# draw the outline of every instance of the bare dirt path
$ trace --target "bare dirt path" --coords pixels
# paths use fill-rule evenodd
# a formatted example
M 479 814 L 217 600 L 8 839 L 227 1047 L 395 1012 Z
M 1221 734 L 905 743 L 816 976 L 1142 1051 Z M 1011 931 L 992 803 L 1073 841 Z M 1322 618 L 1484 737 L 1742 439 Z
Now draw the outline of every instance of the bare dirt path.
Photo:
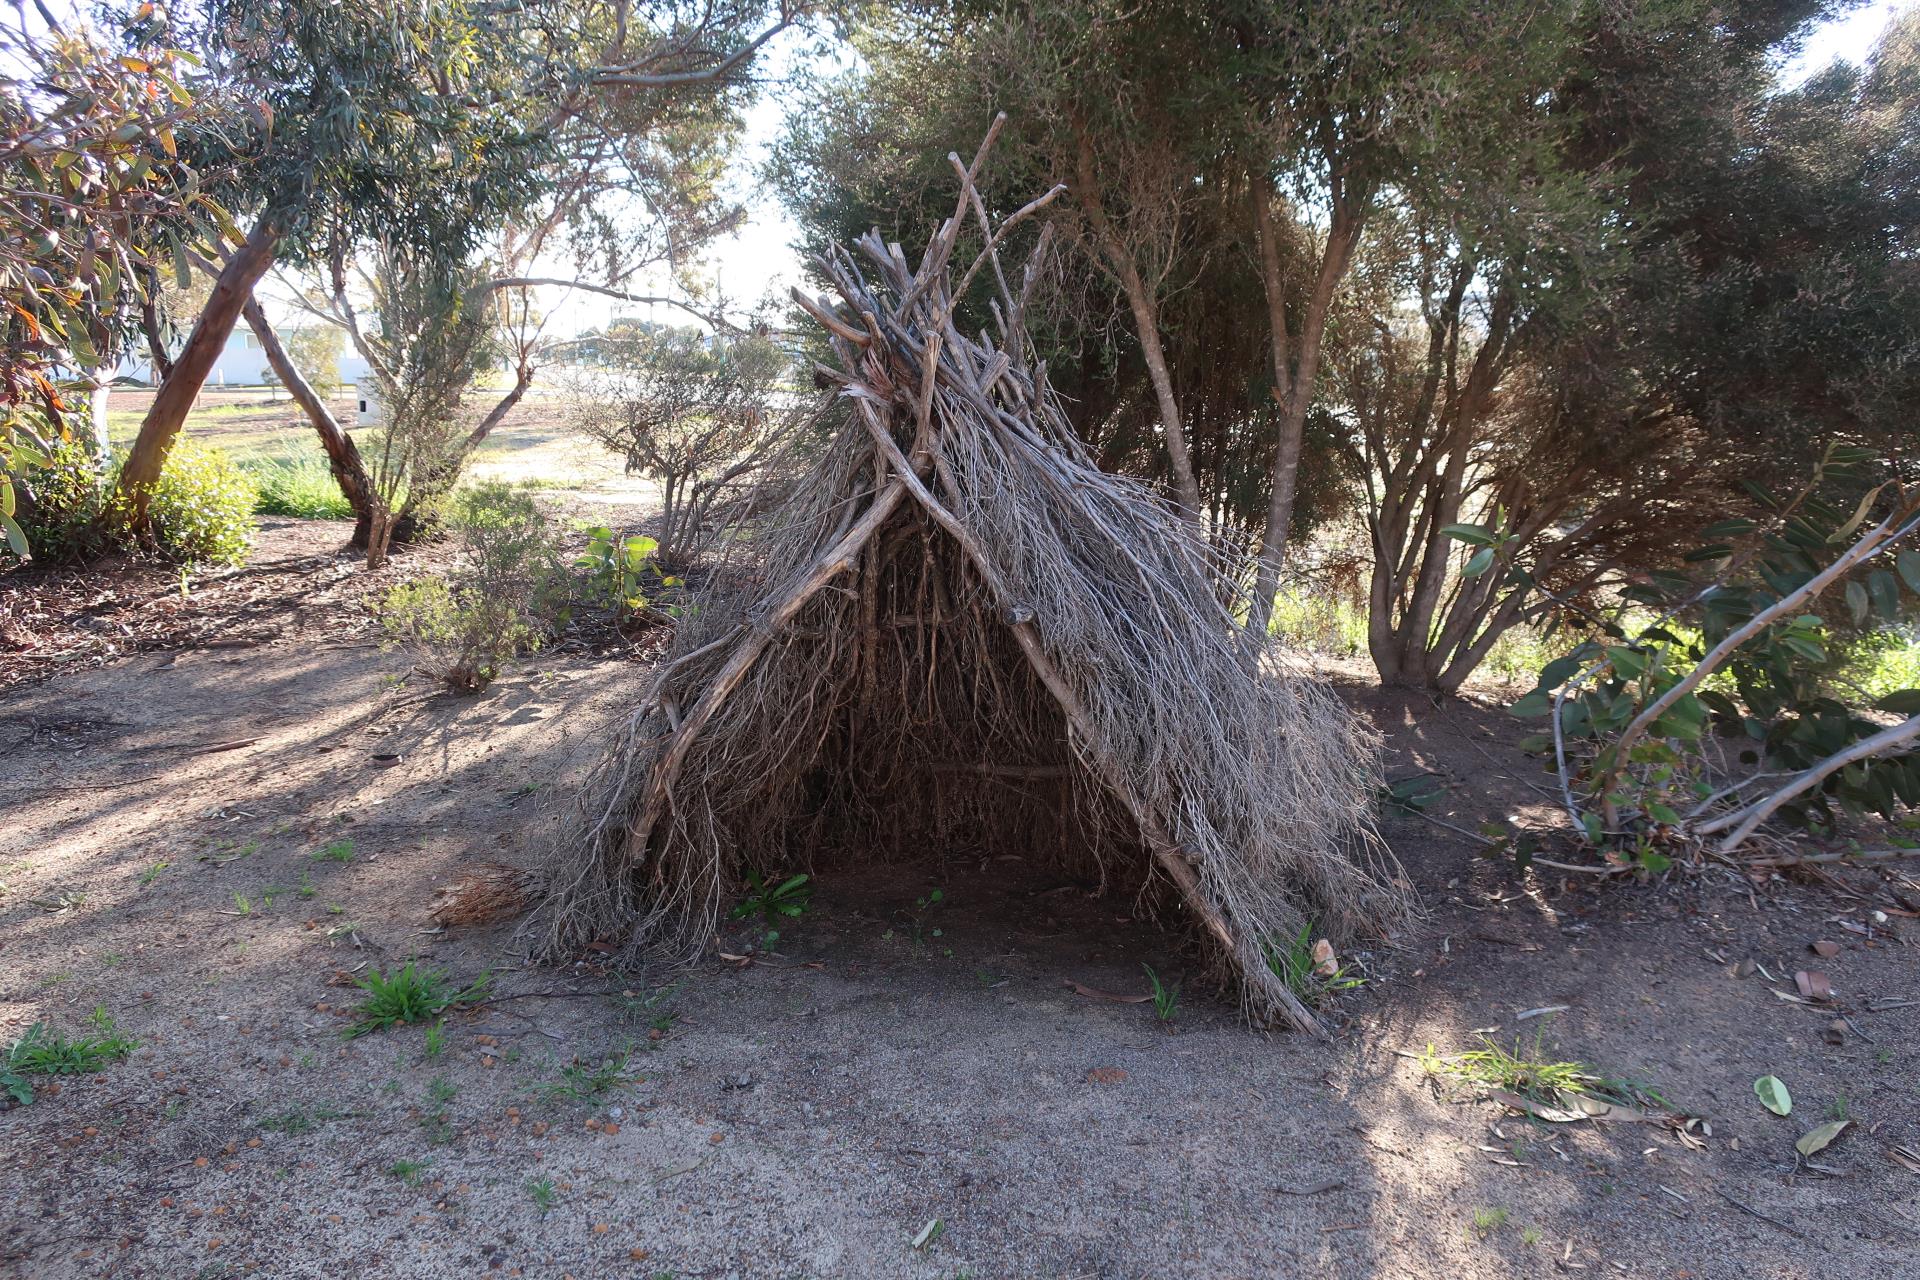
M 142 1045 L 126 1062 L 0 1114 L 0 1273 L 11 1276 L 1066 1277 L 1416 1276 L 1875 1277 L 1903 1274 L 1920 1251 L 1920 1179 L 1888 1154 L 1920 1147 L 1920 1005 L 1871 1011 L 1873 1002 L 1920 995 L 1915 919 L 1895 913 L 1920 887 L 1861 872 L 1833 885 L 1749 884 L 1721 871 L 1605 889 L 1474 857 L 1473 843 L 1411 816 L 1388 819 L 1388 833 L 1432 914 L 1394 948 L 1361 958 L 1377 980 L 1343 1002 L 1348 1025 L 1332 1047 L 1244 1029 L 1172 935 L 1136 918 L 1129 885 L 1104 898 L 956 851 L 908 851 L 883 867 L 821 867 L 812 911 L 782 926 L 778 963 L 634 975 L 524 968 L 511 921 L 437 931 L 433 892 L 478 863 L 523 864 L 645 675 L 644 663 L 585 651 L 547 654 L 476 700 L 430 695 L 364 625 L 305 626 L 302 617 L 354 618 L 351 579 L 318 562 L 282 603 L 256 602 L 236 645 L 202 612 L 167 646 L 36 669 L 0 694 L 0 1042 L 42 1019 L 77 1034 L 98 1005 Z M 1681 1136 L 1662 1124 L 1548 1125 L 1445 1096 L 1404 1053 L 1470 1049 L 1476 1029 L 1643 1080 L 1712 1129 Z M 1501 711 L 1355 691 L 1389 739 L 1395 777 L 1430 769 L 1456 782 L 1434 814 L 1464 827 L 1543 800 Z M 448 1019 L 438 1046 L 417 1026 L 346 1040 L 352 975 L 415 958 L 464 979 L 492 970 L 500 1001 Z M 1831 1014 L 1778 999 L 1794 968 L 1825 970 L 1855 1030 L 1835 1046 L 1821 1038 Z M 1185 985 L 1172 1033 L 1145 1004 L 1089 1000 L 1064 984 L 1142 994 L 1142 963 Z M 1856 1124 L 1809 1169 L 1795 1166 L 1794 1138 L 1843 1111 Z M 321 556 L 331 532 L 289 522 L 261 554 Z M 1758 1106 L 1751 1082 L 1767 1072 L 1789 1082 L 1797 1108 L 1781 1119 Z M 613 1060 L 619 1084 L 594 1093 L 591 1070 Z M 1815 962 L 1812 940 L 1838 941 L 1839 955 Z M 1748 957 L 1776 978 L 1733 976 Z

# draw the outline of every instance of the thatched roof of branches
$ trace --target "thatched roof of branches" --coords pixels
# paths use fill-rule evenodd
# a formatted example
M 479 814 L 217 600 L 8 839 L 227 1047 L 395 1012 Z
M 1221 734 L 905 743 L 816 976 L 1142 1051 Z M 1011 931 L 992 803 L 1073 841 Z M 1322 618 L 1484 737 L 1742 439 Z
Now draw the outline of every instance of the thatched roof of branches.
M 975 185 L 999 122 L 969 167 L 954 158 L 960 200 L 916 268 L 875 234 L 819 263 L 840 298 L 800 301 L 829 334 L 838 367 L 819 370 L 853 412 L 784 507 L 745 530 L 680 629 L 664 668 L 590 785 L 580 820 L 557 847 L 547 874 L 544 951 L 563 957 L 590 943 L 697 953 L 750 868 L 772 873 L 834 848 L 884 859 L 931 845 L 971 853 L 1013 851 L 1137 889 L 1146 905 L 1184 913 L 1235 979 L 1248 1015 L 1322 1033 L 1319 1022 L 1269 966 L 1269 951 L 1306 927 L 1339 941 L 1389 932 L 1409 911 L 1408 892 L 1372 830 L 1378 780 L 1372 736 L 1321 684 L 1293 673 L 1234 624 L 1239 602 L 1196 527 L 1135 481 L 1100 472 L 1071 434 L 1021 325 L 1048 240 L 1011 276 L 999 253 L 1009 233 L 1057 192 L 992 225 Z M 998 333 L 967 337 L 953 325 L 954 304 L 986 271 Z M 955 280 L 951 255 L 970 220 L 986 249 Z

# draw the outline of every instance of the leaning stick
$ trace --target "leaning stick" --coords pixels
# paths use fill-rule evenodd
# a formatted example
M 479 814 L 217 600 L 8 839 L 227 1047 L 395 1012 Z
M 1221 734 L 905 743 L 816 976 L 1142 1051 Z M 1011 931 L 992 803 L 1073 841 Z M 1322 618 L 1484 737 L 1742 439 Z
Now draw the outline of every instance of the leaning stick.
M 653 770 L 647 801 L 639 819 L 630 827 L 629 850 L 643 852 L 687 756 L 702 729 L 761 656 L 779 629 L 789 623 L 818 591 L 853 564 L 871 536 L 893 512 L 907 492 L 897 476 L 876 494 L 870 506 L 842 537 L 819 556 L 806 574 L 773 606 L 718 671 L 679 727 Z

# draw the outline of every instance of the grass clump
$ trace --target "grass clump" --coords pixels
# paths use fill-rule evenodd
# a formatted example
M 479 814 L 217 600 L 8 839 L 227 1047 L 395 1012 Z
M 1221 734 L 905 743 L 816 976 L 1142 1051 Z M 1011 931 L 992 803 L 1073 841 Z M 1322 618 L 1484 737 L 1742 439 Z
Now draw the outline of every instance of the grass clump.
M 1150 982 L 1154 1011 L 1161 1022 L 1170 1024 L 1175 1016 L 1178 1008 L 1180 992 L 1180 984 L 1166 984 L 1151 966 L 1143 964 L 1143 969 Z
M 95 1033 L 70 1039 L 54 1031 L 47 1023 L 37 1022 L 10 1046 L 0 1067 L 0 1089 L 23 1105 L 34 1102 L 34 1092 L 29 1077 L 71 1075 L 97 1072 L 126 1058 L 139 1044 L 134 1039 L 121 1035 L 103 1006 L 96 1006 L 90 1018 Z
M 1530 1050 L 1517 1041 L 1510 1051 L 1488 1037 L 1480 1036 L 1482 1047 L 1449 1057 L 1438 1054 L 1430 1044 L 1418 1060 L 1429 1077 L 1457 1081 L 1488 1090 L 1501 1090 L 1543 1105 L 1562 1103 L 1579 1097 L 1629 1107 L 1650 1103 L 1664 1108 L 1671 1106 L 1656 1088 L 1641 1081 L 1610 1075 L 1582 1061 L 1553 1059 L 1543 1050 L 1542 1037 L 1537 1034 Z
M 630 1053 L 622 1052 L 595 1063 L 576 1061 L 562 1069 L 560 1080 L 543 1084 L 540 1090 L 542 1096 L 550 1100 L 588 1100 L 627 1083 Z
M 240 465 L 249 476 L 257 489 L 256 511 L 263 514 L 313 519 L 350 520 L 354 514 L 329 467 L 321 459 L 308 457 L 295 461 L 251 458 Z
M 423 968 L 411 960 L 390 975 L 374 969 L 356 984 L 369 994 L 358 1010 L 360 1017 L 345 1033 L 350 1039 L 402 1023 L 431 1022 L 448 1010 L 482 999 L 491 979 L 485 974 L 463 989 L 452 985 L 445 970 Z

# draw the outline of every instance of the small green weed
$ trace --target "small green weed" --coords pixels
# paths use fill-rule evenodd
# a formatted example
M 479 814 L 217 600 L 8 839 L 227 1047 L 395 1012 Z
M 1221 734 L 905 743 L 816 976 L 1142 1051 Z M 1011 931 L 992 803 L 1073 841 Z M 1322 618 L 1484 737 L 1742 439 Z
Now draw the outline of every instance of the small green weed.
M 554 1207 L 557 1198 L 554 1181 L 548 1177 L 530 1180 L 527 1185 L 527 1191 L 538 1211 L 544 1216 Z
M 1151 966 L 1142 964 L 1151 985 L 1153 1007 L 1158 1018 L 1164 1023 L 1171 1023 L 1178 1006 L 1180 989 L 1179 984 L 1166 985 Z
M 439 1057 L 445 1051 L 445 1036 L 442 1023 L 436 1022 L 428 1027 L 424 1037 L 423 1048 L 424 1056 L 431 1060 Z
M 354 840 L 343 838 L 332 841 L 312 856 L 313 861 L 330 861 L 340 863 L 349 863 L 355 860 L 355 847 Z
M 626 1083 L 630 1053 L 622 1052 L 596 1064 L 577 1060 L 562 1069 L 560 1080 L 541 1085 L 540 1094 L 551 1100 L 587 1100 Z
M 1511 1052 L 1483 1035 L 1481 1048 L 1450 1057 L 1439 1056 L 1430 1045 L 1418 1060 L 1428 1076 L 1457 1080 L 1491 1089 L 1501 1089 L 1544 1105 L 1575 1096 L 1591 1098 L 1621 1106 L 1637 1106 L 1648 1102 L 1664 1108 L 1671 1106 L 1654 1086 L 1631 1079 L 1607 1075 L 1580 1061 L 1550 1059 L 1543 1050 L 1541 1033 L 1537 1033 L 1530 1052 L 1517 1042 Z
M 142 887 L 148 887 L 158 878 L 160 874 L 169 868 L 172 864 L 167 861 L 160 861 L 151 865 L 140 877 L 139 882 Z
M 359 1008 L 360 1019 L 346 1031 L 347 1038 L 353 1038 L 401 1023 L 421 1022 L 436 1018 L 449 1009 L 483 998 L 491 977 L 484 974 L 465 988 L 452 987 L 446 970 L 420 968 L 413 960 L 409 962 L 390 975 L 374 969 L 356 984 L 369 995 Z
M 1474 1211 L 1468 1230 L 1469 1237 L 1483 1240 L 1506 1224 L 1510 1215 L 1506 1208 L 1479 1208 Z
M 809 908 L 812 890 L 810 876 L 804 873 L 794 875 L 769 888 L 757 871 L 750 870 L 745 874 L 750 893 L 729 913 L 729 918 L 736 920 L 758 915 L 769 925 L 776 925 L 783 919 L 797 918 Z
M 1268 940 L 1262 944 L 1268 968 L 1303 1002 L 1314 1005 L 1324 1004 L 1334 994 L 1364 985 L 1365 978 L 1349 973 L 1347 967 L 1332 962 L 1330 948 L 1324 956 L 1315 956 L 1316 944 L 1313 939 L 1313 925 L 1310 920 L 1290 939 L 1282 943 L 1276 940 Z
M 253 905 L 249 898 L 236 892 L 232 896 L 238 914 L 242 917 L 252 915 Z
M 90 1018 L 96 1033 L 70 1039 L 55 1033 L 45 1022 L 37 1022 L 9 1047 L 4 1060 L 0 1060 L 0 1088 L 25 1106 L 35 1100 L 29 1077 L 36 1075 L 71 1075 L 97 1072 L 126 1058 L 139 1044 L 134 1039 L 121 1035 L 103 1006 L 96 1006 Z
M 423 1173 L 430 1167 L 431 1162 L 424 1160 L 397 1160 L 388 1167 L 387 1172 L 410 1187 L 417 1187 L 421 1182 Z

